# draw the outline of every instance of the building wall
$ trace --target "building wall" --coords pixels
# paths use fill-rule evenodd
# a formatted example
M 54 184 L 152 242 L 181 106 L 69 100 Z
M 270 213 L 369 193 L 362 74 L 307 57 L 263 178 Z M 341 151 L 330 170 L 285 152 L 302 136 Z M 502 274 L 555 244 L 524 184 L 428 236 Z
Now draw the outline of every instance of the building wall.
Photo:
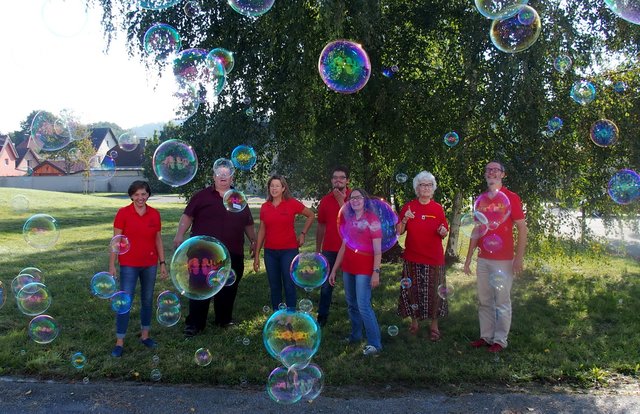
M 32 176 L 10 177 L 0 177 L 0 187 L 23 188 L 78 193 L 89 192 L 117 192 L 126 193 L 131 182 L 135 180 L 144 180 L 143 171 L 118 171 L 115 176 L 109 179 L 92 179 L 87 182 L 81 174 L 77 174 L 65 176 Z
M 24 174 L 16 169 L 15 161 L 16 160 L 12 152 L 8 150 L 7 146 L 3 146 L 0 150 L 0 176 L 16 176 Z

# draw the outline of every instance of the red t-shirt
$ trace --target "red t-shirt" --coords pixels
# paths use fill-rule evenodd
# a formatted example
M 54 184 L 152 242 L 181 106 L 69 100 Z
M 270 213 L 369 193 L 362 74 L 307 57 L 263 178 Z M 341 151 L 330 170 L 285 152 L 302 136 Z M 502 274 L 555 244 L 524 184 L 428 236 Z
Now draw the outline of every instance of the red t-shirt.
M 122 234 L 128 238 L 130 244 L 130 248 L 128 252 L 118 256 L 119 263 L 124 266 L 143 267 L 147 267 L 157 265 L 158 259 L 158 252 L 156 246 L 156 236 L 161 230 L 161 218 L 159 212 L 155 209 L 147 205 L 145 213 L 141 216 L 136 212 L 132 202 L 130 205 L 120 208 L 117 213 L 114 220 L 114 228 L 122 230 Z
M 514 257 L 514 246 L 513 229 L 514 221 L 526 219 L 522 206 L 521 198 L 515 193 L 509 190 L 505 187 L 501 187 L 500 191 L 506 195 L 510 201 L 511 212 L 507 219 L 494 230 L 490 230 L 482 237 L 478 241 L 479 252 L 478 257 L 494 260 L 512 260 Z M 490 236 L 494 242 L 497 235 L 502 244 L 499 248 L 492 248 L 492 250 L 488 250 L 484 247 L 484 243 Z M 495 241 L 492 245 L 496 247 Z
M 382 239 L 382 231 L 381 224 L 377 216 L 373 212 L 366 211 L 361 218 L 345 228 L 345 239 L 350 240 L 350 245 L 356 247 L 362 247 L 356 250 L 346 244 L 341 269 L 345 272 L 353 274 L 372 276 L 374 262 L 373 249 L 373 239 Z
M 298 247 L 294 224 L 295 220 L 295 216 L 303 211 L 305 207 L 302 203 L 294 198 L 284 199 L 275 207 L 270 200 L 263 203 L 260 210 L 260 217 L 261 223 L 264 223 L 265 229 L 265 235 L 264 248 L 275 249 L 292 249 Z
M 448 224 L 442 206 L 433 200 L 426 204 L 421 204 L 418 199 L 414 199 L 403 206 L 399 216 L 400 218 L 404 218 L 409 207 L 416 217 L 409 219 L 406 225 L 405 249 L 403 254 L 403 258 L 408 261 L 421 264 L 436 266 L 445 264 L 443 244 L 443 238 L 438 234 L 437 230 L 442 223 L 448 230 Z
M 322 242 L 322 250 L 337 252 L 341 248 L 342 240 L 338 231 L 338 214 L 341 208 L 332 191 L 321 199 L 318 209 L 318 215 L 317 219 L 318 223 L 325 224 L 325 231 L 324 238 Z M 346 188 L 346 197 L 348 198 L 352 190 Z

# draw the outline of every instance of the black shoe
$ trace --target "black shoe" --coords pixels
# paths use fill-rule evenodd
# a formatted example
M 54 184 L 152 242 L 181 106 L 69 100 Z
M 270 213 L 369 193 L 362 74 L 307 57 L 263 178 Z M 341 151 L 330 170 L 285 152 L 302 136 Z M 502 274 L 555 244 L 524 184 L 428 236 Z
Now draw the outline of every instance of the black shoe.
M 327 323 L 328 319 L 328 316 L 324 315 L 321 316 L 319 315 L 318 314 L 317 321 L 320 327 L 324 327 Z
M 189 338 L 193 337 L 197 335 L 203 331 L 202 329 L 199 329 L 193 326 L 186 326 L 184 330 L 184 334 L 185 338 Z

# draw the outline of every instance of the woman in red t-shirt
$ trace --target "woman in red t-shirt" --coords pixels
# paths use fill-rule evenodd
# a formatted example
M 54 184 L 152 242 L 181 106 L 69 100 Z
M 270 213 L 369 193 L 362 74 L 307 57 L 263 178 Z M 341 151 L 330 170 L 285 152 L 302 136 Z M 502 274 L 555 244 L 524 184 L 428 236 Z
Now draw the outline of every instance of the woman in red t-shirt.
M 351 322 L 351 334 L 347 340 L 350 344 L 360 342 L 362 338 L 362 328 L 364 324 L 368 345 L 363 349 L 364 356 L 375 356 L 382 350 L 380 329 L 371 304 L 371 290 L 380 284 L 381 245 L 382 241 L 382 230 L 380 221 L 369 205 L 369 197 L 363 189 L 353 189 L 349 197 L 349 203 L 344 205 L 341 219 L 344 220 L 342 236 L 343 240 L 334 265 L 329 277 L 329 283 L 334 287 L 336 279 L 336 269 L 340 268 L 343 272 L 343 279 L 349 317 Z
M 111 251 L 109 266 L 109 274 L 116 276 L 115 261 L 117 256 L 120 267 L 120 290 L 127 292 L 133 301 L 137 282 L 140 278 L 140 295 L 141 299 L 140 318 L 141 327 L 140 342 L 148 348 L 155 348 L 158 344 L 148 335 L 151 322 L 153 297 L 158 261 L 160 265 L 162 279 L 167 279 L 167 272 L 161 234 L 161 220 L 159 212 L 145 203 L 151 195 L 151 190 L 148 183 L 144 181 L 133 181 L 128 190 L 128 194 L 133 202 L 127 206 L 119 209 L 114 220 L 114 236 L 122 235 L 127 237 L 130 247 L 126 252 Z M 128 326 L 130 311 L 116 315 L 116 344 L 112 351 L 111 355 L 115 357 L 122 357 L 124 340 Z
M 262 204 L 260 211 L 260 225 L 258 233 L 253 267 L 256 272 L 260 269 L 260 250 L 264 244 L 264 259 L 269 283 L 272 308 L 277 311 L 282 300 L 282 291 L 284 286 L 287 309 L 296 310 L 296 286 L 290 276 L 290 264 L 298 253 L 298 248 L 304 244 L 306 234 L 314 221 L 315 215 L 312 210 L 291 196 L 290 190 L 283 176 L 275 175 L 268 180 L 267 187 L 268 196 L 266 202 Z M 296 238 L 295 221 L 296 215 L 302 215 L 306 217 L 303 229 Z
M 398 307 L 398 314 L 403 317 L 412 317 L 410 329 L 411 334 L 417 334 L 420 320 L 431 319 L 430 336 L 431 341 L 438 341 L 441 336 L 438 325 L 438 319 L 444 317 L 448 314 L 447 301 L 441 297 L 443 292 L 438 292 L 439 287 L 446 290 L 444 251 L 442 242 L 448 232 L 448 224 L 442 206 L 432 199 L 434 192 L 437 187 L 435 178 L 430 172 L 422 171 L 412 181 L 417 198 L 404 205 L 400 213 L 401 218 L 396 227 L 398 236 L 406 232 L 403 269 Z

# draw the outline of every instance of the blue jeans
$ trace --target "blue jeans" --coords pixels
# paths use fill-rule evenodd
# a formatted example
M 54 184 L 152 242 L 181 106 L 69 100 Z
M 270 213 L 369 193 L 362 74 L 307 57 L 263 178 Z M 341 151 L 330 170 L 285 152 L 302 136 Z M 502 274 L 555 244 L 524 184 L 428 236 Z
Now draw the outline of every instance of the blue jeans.
M 274 310 L 278 310 L 278 307 L 282 300 L 282 288 L 284 287 L 287 308 L 291 310 L 295 310 L 297 305 L 296 300 L 296 287 L 290 275 L 290 266 L 294 258 L 298 253 L 298 248 L 293 249 L 264 249 L 264 260 L 270 287 L 270 292 L 272 307 Z
M 330 305 L 332 300 L 333 286 L 331 286 L 328 279 L 324 283 L 321 288 L 319 305 L 318 312 L 318 318 L 326 319 L 328 317 Z M 327 259 L 329 266 L 329 273 L 333 269 L 337 256 L 337 252 L 323 250 L 322 255 Z
M 345 293 L 348 309 L 348 314 L 350 319 L 352 331 L 351 330 L 350 341 L 358 341 L 362 339 L 362 330 L 363 324 L 365 329 L 368 344 L 373 346 L 380 350 L 382 349 L 381 340 L 381 332 L 374 312 L 371 303 L 371 276 L 352 274 L 343 271 L 343 278 Z
M 120 266 L 120 289 L 128 293 L 131 297 L 132 304 L 134 299 L 136 284 L 139 277 L 141 286 L 140 293 L 141 298 L 140 321 L 142 330 L 148 330 L 151 324 L 152 310 L 155 281 L 156 279 L 157 266 L 142 267 Z M 130 312 L 116 315 L 116 337 L 120 339 L 124 338 L 127 330 L 130 316 Z

